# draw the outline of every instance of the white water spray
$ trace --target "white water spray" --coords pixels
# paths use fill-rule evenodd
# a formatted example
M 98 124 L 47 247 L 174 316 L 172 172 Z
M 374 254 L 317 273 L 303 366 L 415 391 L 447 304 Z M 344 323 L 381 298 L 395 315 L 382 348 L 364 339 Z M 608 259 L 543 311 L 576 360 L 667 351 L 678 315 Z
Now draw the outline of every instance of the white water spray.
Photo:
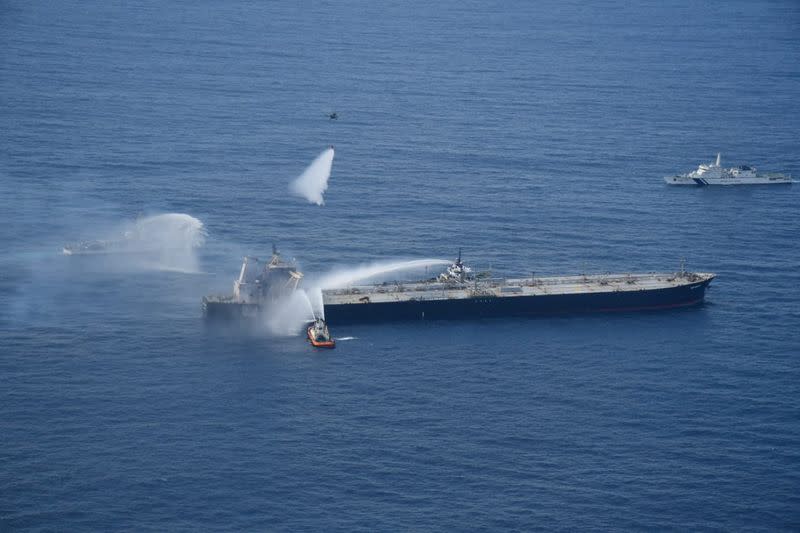
M 187 214 L 177 213 L 168 213 L 141 218 L 134 222 L 124 233 L 125 238 L 123 250 L 129 253 L 143 253 L 141 266 L 162 270 L 169 270 L 187 272 L 198 272 L 198 262 L 196 250 L 204 245 L 207 233 L 203 224 L 200 220 Z
M 307 304 L 308 310 L 310 313 L 312 320 L 316 320 L 317 316 L 322 316 L 315 313 L 315 312 L 314 308 L 308 294 L 305 290 L 299 289 L 298 288 L 298 292 L 300 292 L 304 295 L 305 299 L 305 301 Z
M 177 213 L 168 213 L 141 218 L 134 223 L 134 233 L 133 237 L 143 243 L 159 245 L 164 247 L 183 248 L 198 248 L 204 245 L 207 233 L 202 222 L 198 219 L 187 214 Z
M 270 334 L 278 336 L 283 336 L 287 335 L 292 336 L 297 335 L 303 328 L 303 326 L 315 320 L 315 316 L 307 293 L 303 289 L 299 289 L 292 292 L 288 297 L 281 301 L 276 302 L 267 309 L 264 314 L 264 321 Z
M 119 225 L 98 235 L 92 236 L 93 240 L 70 243 L 64 246 L 64 254 L 96 256 L 108 268 L 144 270 L 165 270 L 194 273 L 198 273 L 198 262 L 195 250 L 204 245 L 207 233 L 202 222 L 196 218 L 183 213 L 168 213 L 140 218 L 135 221 Z
M 309 303 L 312 309 L 312 313 L 317 317 L 321 318 L 325 321 L 324 304 L 322 289 L 319 287 L 314 287 L 309 289 L 308 293 Z
M 322 152 L 305 170 L 302 174 L 291 183 L 289 188 L 292 193 L 306 199 L 311 203 L 322 205 L 324 204 L 323 194 L 327 189 L 328 183 L 331 173 L 334 154 L 334 150 L 332 146 Z
M 345 288 L 361 280 L 380 277 L 404 271 L 420 270 L 433 266 L 448 265 L 450 261 L 438 259 L 422 259 L 406 261 L 384 262 L 350 268 L 340 268 L 323 276 L 316 281 L 309 284 L 309 288 L 295 290 L 286 298 L 269 306 L 264 315 L 264 324 L 271 335 L 283 336 L 288 335 L 293 336 L 303 331 L 303 327 L 317 318 L 325 319 L 323 296 L 323 289 Z
M 322 277 L 316 285 L 320 289 L 328 289 L 345 288 L 356 282 L 389 274 L 409 270 L 419 270 L 430 266 L 445 265 L 450 264 L 450 261 L 438 259 L 421 259 L 409 261 L 385 262 L 372 264 L 349 269 L 338 270 L 330 273 Z

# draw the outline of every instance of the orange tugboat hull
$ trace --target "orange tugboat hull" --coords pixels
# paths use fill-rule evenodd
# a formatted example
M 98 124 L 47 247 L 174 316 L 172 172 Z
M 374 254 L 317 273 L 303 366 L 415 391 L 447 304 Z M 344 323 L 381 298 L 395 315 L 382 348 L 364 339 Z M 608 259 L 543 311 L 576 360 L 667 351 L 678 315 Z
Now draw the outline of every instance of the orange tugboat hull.
M 331 349 L 335 347 L 335 340 L 320 341 L 316 340 L 312 331 L 314 327 L 309 327 L 307 330 L 307 334 L 308 340 L 312 346 L 319 348 L 331 348 Z

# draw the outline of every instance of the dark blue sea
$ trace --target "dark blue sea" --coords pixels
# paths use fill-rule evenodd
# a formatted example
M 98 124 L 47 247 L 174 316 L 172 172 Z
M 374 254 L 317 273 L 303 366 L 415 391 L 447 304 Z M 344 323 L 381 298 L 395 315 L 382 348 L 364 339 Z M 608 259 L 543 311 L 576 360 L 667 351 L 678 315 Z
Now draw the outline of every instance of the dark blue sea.
M 798 530 L 800 516 L 800 187 L 668 188 L 661 177 L 691 170 L 722 152 L 723 165 L 748 164 L 800 177 L 800 3 L 787 1 L 609 1 L 209 2 L 9 1 L 0 2 L 0 531 L 105 531 Z M 505 320 L 424 322 L 338 327 L 335 351 L 313 351 L 302 337 L 211 326 L 202 319 L 202 295 L 229 292 L 245 254 L 267 257 L 273 242 L 308 275 L 380 261 L 454 257 L 462 247 L 466 263 L 507 276 L 675 271 L 680 267 L 717 274 L 703 307 L 673 311 Z M 200 219 L 209 233 L 195 269 L 150 268 L 123 257 L 64 256 L 64 243 L 103 237 L 141 216 L 181 212 Z M 290 195 L 288 184 L 330 143 L 337 150 L 324 207 Z

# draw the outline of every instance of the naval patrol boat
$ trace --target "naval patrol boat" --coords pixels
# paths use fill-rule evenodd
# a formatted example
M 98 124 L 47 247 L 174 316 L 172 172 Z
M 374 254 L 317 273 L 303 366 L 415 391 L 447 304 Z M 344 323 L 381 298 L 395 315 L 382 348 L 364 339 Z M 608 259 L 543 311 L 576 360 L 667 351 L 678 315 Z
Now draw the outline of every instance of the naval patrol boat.
M 748 165 L 741 165 L 736 167 L 726 168 L 721 167 L 721 153 L 718 153 L 715 162 L 701 165 L 695 170 L 689 173 L 664 177 L 665 182 L 670 185 L 687 185 L 698 186 L 721 185 L 751 185 L 774 184 L 789 184 L 793 182 L 791 176 L 778 173 L 758 173 L 755 167 Z

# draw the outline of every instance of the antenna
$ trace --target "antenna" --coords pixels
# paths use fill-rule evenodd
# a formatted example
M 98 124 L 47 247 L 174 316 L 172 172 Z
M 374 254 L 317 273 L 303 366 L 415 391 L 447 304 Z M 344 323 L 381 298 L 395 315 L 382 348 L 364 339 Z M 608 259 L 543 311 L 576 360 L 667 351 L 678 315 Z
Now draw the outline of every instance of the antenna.
M 462 248 L 459 248 L 457 261 L 456 262 L 457 266 L 461 264 L 462 256 Z
M 716 159 L 715 165 L 718 166 L 722 165 L 721 164 L 721 153 L 718 152 Z

